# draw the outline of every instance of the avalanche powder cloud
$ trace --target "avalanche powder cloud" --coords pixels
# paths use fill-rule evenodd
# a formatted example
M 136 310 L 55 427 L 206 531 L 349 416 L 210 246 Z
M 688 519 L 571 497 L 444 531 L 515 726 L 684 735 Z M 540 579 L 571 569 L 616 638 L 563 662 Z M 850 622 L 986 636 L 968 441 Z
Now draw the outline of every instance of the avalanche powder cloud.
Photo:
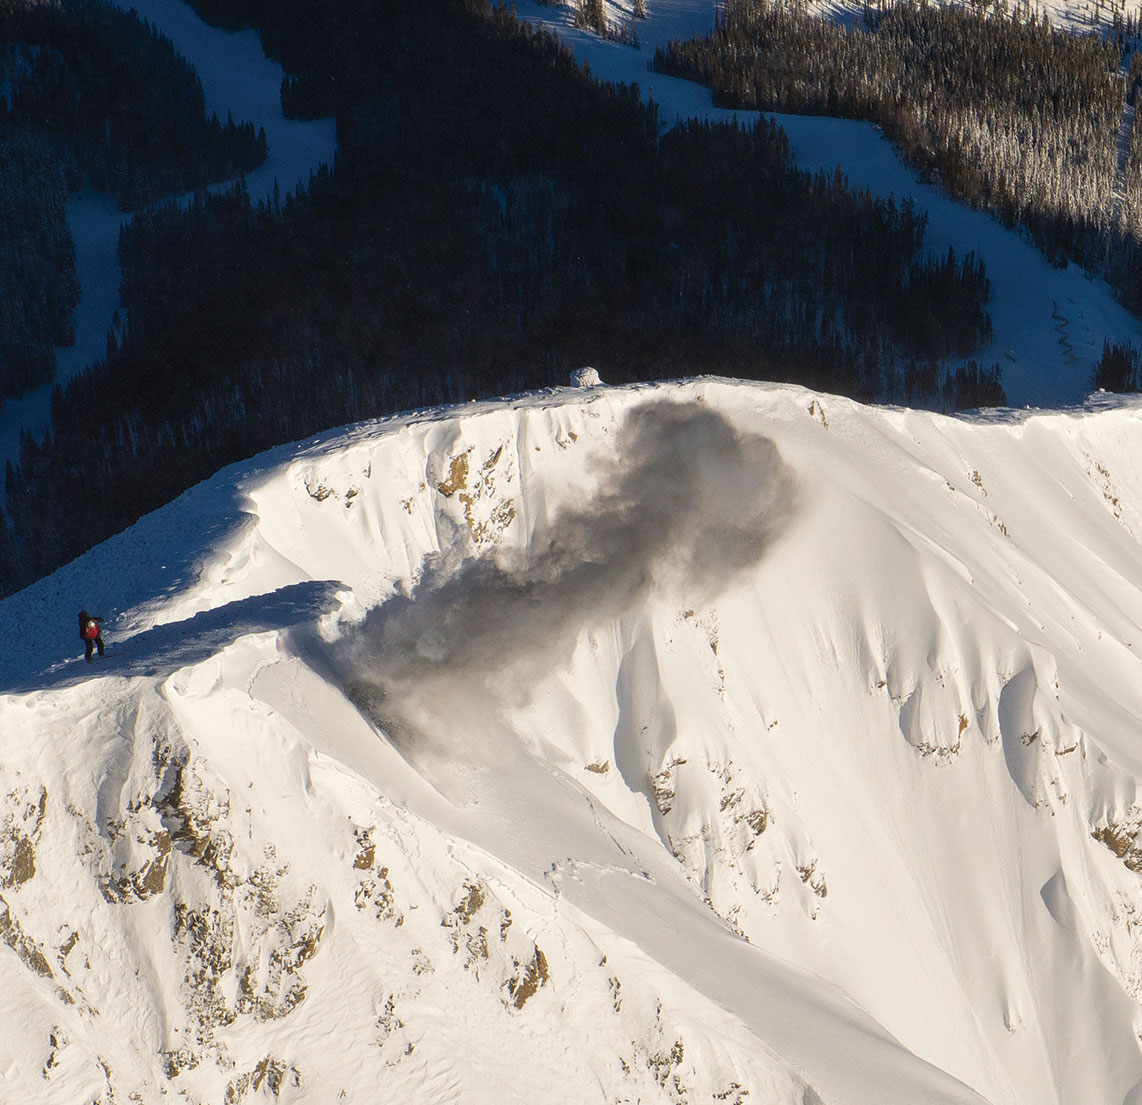
M 598 462 L 597 494 L 585 506 L 563 510 L 552 523 L 553 537 L 543 552 L 466 560 L 457 566 L 443 559 L 427 563 L 412 594 L 396 596 L 371 611 L 363 623 L 334 646 L 334 662 L 351 694 L 394 738 L 423 727 L 423 711 L 439 712 L 433 697 L 443 677 L 454 690 L 459 679 L 469 692 L 505 669 L 551 661 L 554 652 L 569 652 L 584 622 L 617 616 L 637 605 L 652 585 L 696 602 L 724 587 L 738 572 L 756 563 L 790 520 L 796 504 L 796 482 L 773 442 L 765 436 L 738 431 L 721 415 L 698 403 L 659 402 L 636 407 L 625 418 L 612 456 Z

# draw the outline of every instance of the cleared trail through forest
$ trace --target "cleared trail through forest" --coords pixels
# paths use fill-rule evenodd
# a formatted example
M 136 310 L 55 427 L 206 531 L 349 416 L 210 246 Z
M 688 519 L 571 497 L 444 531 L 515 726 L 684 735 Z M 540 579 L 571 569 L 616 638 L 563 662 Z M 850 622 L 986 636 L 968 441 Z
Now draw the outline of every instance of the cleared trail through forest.
M 1142 348 L 1142 321 L 1118 303 L 1105 281 L 1093 280 L 1074 263 L 1058 269 L 1020 233 L 1007 229 L 997 218 L 952 198 L 937 182 L 926 181 L 906 165 L 880 129 L 868 122 L 819 116 L 773 114 L 788 137 L 794 162 L 803 170 L 833 175 L 838 166 L 851 185 L 898 204 L 909 200 L 927 216 L 925 247 L 931 256 L 975 252 L 984 262 L 991 289 L 992 342 L 970 355 L 980 365 L 1002 364 L 1004 386 L 1009 405 L 1052 408 L 1079 403 L 1088 395 L 1104 343 L 1128 341 Z M 664 128 L 692 118 L 750 124 L 759 113 L 716 108 L 709 88 L 649 69 L 656 45 L 709 33 L 714 23 L 714 5 L 706 0 L 647 0 L 649 18 L 637 22 L 640 49 L 605 40 L 575 25 L 572 7 L 517 0 L 519 17 L 555 31 L 597 78 L 639 87 L 644 99 L 655 102 Z M 1058 328 L 1062 317 L 1067 319 L 1065 343 Z
M 155 27 L 195 69 L 203 86 L 206 114 L 248 122 L 266 131 L 268 152 L 266 163 L 244 178 L 252 202 L 271 201 L 276 185 L 282 197 L 305 184 L 322 163 L 331 164 L 337 147 L 334 120 L 297 121 L 284 117 L 280 106 L 281 66 L 265 57 L 256 31 L 229 32 L 209 26 L 182 0 L 114 0 L 124 10 L 132 10 Z M 25 433 L 40 441 L 49 431 L 52 391 L 105 357 L 108 332 L 112 330 L 115 313 L 123 311 L 118 294 L 122 275 L 118 258 L 119 231 L 132 215 L 118 210 L 110 197 L 90 193 L 71 198 L 67 206 L 68 225 L 75 247 L 80 296 L 74 317 L 75 341 L 71 346 L 56 348 L 56 373 L 49 383 L 0 404 L 0 465 L 19 462 L 21 437 Z M 222 190 L 234 183 L 229 180 L 209 190 Z M 5 501 L 6 488 L 0 484 L 0 505 Z

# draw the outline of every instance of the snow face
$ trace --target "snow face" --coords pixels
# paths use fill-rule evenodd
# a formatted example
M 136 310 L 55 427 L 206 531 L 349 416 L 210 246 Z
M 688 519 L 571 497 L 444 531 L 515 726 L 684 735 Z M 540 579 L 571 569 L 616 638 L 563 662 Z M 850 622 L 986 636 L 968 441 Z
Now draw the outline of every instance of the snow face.
M 1066 1103 L 1131 1101 L 1142 1092 L 1139 795 L 1142 480 L 1139 406 L 1104 403 L 1061 413 L 970 420 L 868 407 L 790 387 L 704 380 L 651 387 L 572 389 L 358 425 L 236 465 L 0 606 L 11 646 L 0 662 L 0 909 L 0 1074 L 21 1100 L 222 1100 L 466 1102 Z M 73 619 L 81 606 L 105 617 L 106 660 L 86 666 Z

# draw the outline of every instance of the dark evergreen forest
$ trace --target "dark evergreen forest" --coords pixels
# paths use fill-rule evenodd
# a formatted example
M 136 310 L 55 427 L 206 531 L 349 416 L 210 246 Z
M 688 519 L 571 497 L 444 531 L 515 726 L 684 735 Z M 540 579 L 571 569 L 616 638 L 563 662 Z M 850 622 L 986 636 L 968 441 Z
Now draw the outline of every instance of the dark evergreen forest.
M 726 0 L 712 35 L 656 51 L 657 70 L 709 84 L 719 105 L 866 119 L 880 124 L 910 162 L 938 178 L 958 198 L 996 212 L 1008 226 L 1022 226 L 1056 265 L 1073 261 L 1107 278 L 1127 307 L 1142 312 L 1142 127 L 1135 127 L 1126 164 L 1119 166 L 1116 144 L 1120 119 L 1142 59 L 1134 53 L 1129 81 L 1118 70 L 1139 29 L 1118 15 L 1102 34 L 1079 36 L 1054 29 L 1026 6 L 982 3 L 962 6 L 914 0 L 867 8 L 856 26 L 842 26 L 785 0 Z
M 102 0 L 69 0 L 53 3 L 28 3 L 24 0 L 0 0 L 0 81 L 7 86 L 7 95 L 0 98 L 0 127 L 42 136 L 62 159 L 72 192 L 84 188 L 115 195 L 121 210 L 133 210 L 166 195 L 188 191 L 204 183 L 226 180 L 263 163 L 266 151 L 264 135 L 256 134 L 252 125 L 206 118 L 203 90 L 197 74 L 166 39 L 136 16 Z
M 225 181 L 265 160 L 265 139 L 249 126 L 205 118 L 203 92 L 196 74 L 170 43 L 132 15 L 99 0 L 69 0 L 65 3 L 28 3 L 24 0 L 0 0 L 0 401 L 47 381 L 54 370 L 53 347 L 72 341 L 71 316 L 78 297 L 73 249 L 63 209 L 68 194 L 84 190 L 111 193 L 124 211 L 214 181 Z
M 972 364 L 948 373 L 990 335 L 987 274 L 973 255 L 926 258 L 923 216 L 853 189 L 841 178 L 797 172 L 782 132 L 764 121 L 751 129 L 694 124 L 661 134 L 656 114 L 633 90 L 601 85 L 550 35 L 520 26 L 511 12 L 473 0 L 429 0 L 419 5 L 378 4 L 370 0 L 199 0 L 200 12 L 228 26 L 256 25 L 268 53 L 283 64 L 282 104 L 295 116 L 335 115 L 340 153 L 304 192 L 253 205 L 242 185 L 183 210 L 164 205 L 136 217 L 121 242 L 127 324 L 103 364 L 54 396 L 51 440 L 24 443 L 21 464 L 7 473 L 10 533 L 0 535 L 9 588 L 37 577 L 231 461 L 330 426 L 404 409 L 561 384 L 578 365 L 593 364 L 612 382 L 712 372 L 797 382 L 863 398 L 956 408 L 1002 402 L 998 368 Z
M 33 135 L 0 125 L 0 403 L 7 397 L 19 394 L 50 379 L 55 369 L 54 347 L 73 342 L 72 315 L 79 296 L 73 245 L 64 215 L 67 192 L 64 170 L 58 157 Z

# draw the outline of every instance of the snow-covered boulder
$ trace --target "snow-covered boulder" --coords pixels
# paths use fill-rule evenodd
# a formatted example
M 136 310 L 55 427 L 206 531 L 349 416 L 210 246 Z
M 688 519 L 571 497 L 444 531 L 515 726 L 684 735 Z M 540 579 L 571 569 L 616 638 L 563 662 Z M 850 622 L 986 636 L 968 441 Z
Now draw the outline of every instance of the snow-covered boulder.
M 571 382 L 572 386 L 581 388 L 596 387 L 602 385 L 602 381 L 597 370 L 589 366 L 574 370 L 571 374 Z

